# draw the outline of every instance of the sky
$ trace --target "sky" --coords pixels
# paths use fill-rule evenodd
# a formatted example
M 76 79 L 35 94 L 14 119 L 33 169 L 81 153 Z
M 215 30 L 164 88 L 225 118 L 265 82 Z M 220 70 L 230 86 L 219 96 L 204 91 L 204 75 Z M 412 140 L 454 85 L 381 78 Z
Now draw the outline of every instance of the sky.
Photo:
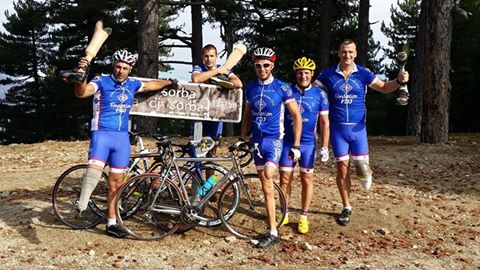
M 390 8 L 392 4 L 396 5 L 397 0 L 370 0 L 370 23 L 377 22 L 377 23 L 371 25 L 373 36 L 376 41 L 380 41 L 382 45 L 387 45 L 387 39 L 380 30 L 380 26 L 382 21 L 388 25 L 390 22 Z M 204 43 L 210 43 L 215 45 L 220 51 L 224 46 L 220 38 L 220 31 L 218 25 L 204 25 L 203 30 L 203 37 Z M 172 77 L 182 81 L 190 81 L 191 66 L 185 65 L 175 64 L 172 71 L 165 73 L 161 73 L 160 77 L 168 78 Z M 182 15 L 173 23 L 177 25 L 184 25 L 184 30 L 187 34 L 191 32 L 190 15 L 189 9 L 186 9 Z M 190 49 L 178 48 L 171 51 L 175 54 L 171 58 L 171 60 L 187 61 L 191 61 Z M 13 13 L 13 0 L 0 0 L 0 22 L 5 22 L 5 11 L 8 10 Z M 4 97 L 5 87 L 0 86 L 0 99 Z M 0 31 L 4 31 L 3 24 L 0 28 Z M 220 62 L 224 62 L 221 59 Z

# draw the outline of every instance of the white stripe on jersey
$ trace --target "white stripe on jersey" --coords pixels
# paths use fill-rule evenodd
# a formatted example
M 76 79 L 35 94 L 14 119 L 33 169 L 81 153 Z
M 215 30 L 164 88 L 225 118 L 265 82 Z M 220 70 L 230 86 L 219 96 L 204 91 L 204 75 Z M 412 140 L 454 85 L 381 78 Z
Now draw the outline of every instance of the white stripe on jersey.
M 284 122 L 285 106 L 282 102 L 281 107 L 280 113 L 279 128 L 279 135 L 280 133 L 279 139 L 283 139 L 284 135 L 284 129 L 285 131 Z M 293 100 L 295 100 L 294 97 Z

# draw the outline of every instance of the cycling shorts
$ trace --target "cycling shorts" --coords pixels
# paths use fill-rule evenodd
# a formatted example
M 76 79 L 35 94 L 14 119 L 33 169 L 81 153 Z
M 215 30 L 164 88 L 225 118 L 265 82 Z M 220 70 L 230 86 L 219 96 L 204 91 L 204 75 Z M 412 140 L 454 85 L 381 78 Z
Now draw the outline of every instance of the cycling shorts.
M 130 157 L 130 142 L 128 132 L 108 131 L 93 131 L 89 149 L 89 159 L 88 163 L 91 164 L 104 167 L 107 162 L 110 167 L 111 172 L 118 173 L 123 173 L 128 166 Z
M 279 139 L 269 138 L 263 138 L 253 139 L 253 137 L 251 141 L 255 147 L 254 154 L 254 161 L 258 172 L 259 171 L 264 170 L 264 167 L 267 166 L 277 167 L 281 155 L 283 144 L 283 140 Z
M 300 172 L 307 173 L 313 173 L 314 169 L 316 149 L 316 144 L 301 144 L 300 147 L 301 157 L 299 161 L 298 160 L 299 168 Z M 280 171 L 293 171 L 295 166 L 296 166 L 297 162 L 295 162 L 289 158 L 289 150 L 293 147 L 293 143 L 284 143 L 282 153 L 279 164 L 280 168 Z
M 366 124 L 362 122 L 363 123 L 348 124 L 344 124 L 330 123 L 330 140 L 332 147 L 333 153 L 335 157 L 337 162 L 349 159 L 349 154 L 359 157 L 360 156 L 364 157 L 369 155 L 367 136 Z

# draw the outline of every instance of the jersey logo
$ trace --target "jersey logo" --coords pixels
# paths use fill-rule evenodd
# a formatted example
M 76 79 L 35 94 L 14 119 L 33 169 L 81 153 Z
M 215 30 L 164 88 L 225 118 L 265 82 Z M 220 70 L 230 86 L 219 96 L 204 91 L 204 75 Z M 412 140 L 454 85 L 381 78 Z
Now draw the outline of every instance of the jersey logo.
M 261 110 L 262 109 L 266 106 L 266 104 L 261 98 L 255 105 L 257 108 Z
M 122 93 L 118 95 L 117 98 L 121 103 L 123 103 L 128 100 L 128 96 L 124 93 Z
M 282 150 L 283 142 L 280 140 L 275 140 L 273 141 L 274 149 L 274 159 L 277 160 L 280 158 Z
M 293 93 L 292 89 L 291 88 L 286 86 L 287 85 L 281 85 L 280 88 L 283 92 L 286 92 L 287 96 L 291 96 Z
M 341 90 L 345 92 L 347 92 L 351 90 L 352 88 L 352 86 L 347 82 L 346 82 L 341 86 Z
M 303 106 L 302 107 L 300 104 L 299 109 L 301 113 L 302 114 L 303 114 L 305 110 Z

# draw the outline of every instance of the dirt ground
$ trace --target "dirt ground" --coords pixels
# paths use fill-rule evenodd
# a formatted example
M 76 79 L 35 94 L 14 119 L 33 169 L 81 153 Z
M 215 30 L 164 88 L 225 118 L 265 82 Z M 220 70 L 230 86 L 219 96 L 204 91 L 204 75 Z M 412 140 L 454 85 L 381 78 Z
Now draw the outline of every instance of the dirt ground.
M 343 227 L 336 224 L 335 217 L 341 210 L 340 198 L 335 185 L 335 167 L 332 161 L 316 168 L 314 198 L 310 214 L 311 232 L 301 236 L 296 230 L 296 220 L 299 214 L 300 181 L 295 182 L 290 213 L 291 224 L 281 228 L 282 244 L 267 250 L 254 249 L 249 241 L 232 239 L 221 227 L 213 229 L 198 228 L 179 235 L 170 236 L 161 241 L 149 242 L 127 239 L 113 239 L 103 234 L 104 224 L 90 230 L 72 230 L 58 222 L 52 212 L 51 201 L 51 190 L 57 177 L 69 166 L 86 161 L 87 141 L 66 142 L 47 142 L 27 145 L 19 144 L 0 146 L 1 181 L 0 192 L 0 268 L 5 269 L 254 269 L 480 269 L 480 134 L 454 134 L 447 145 L 421 145 L 416 137 L 370 137 L 371 163 L 374 173 L 374 184 L 371 192 L 363 192 L 358 182 L 354 181 L 352 194 L 353 214 L 350 225 Z

